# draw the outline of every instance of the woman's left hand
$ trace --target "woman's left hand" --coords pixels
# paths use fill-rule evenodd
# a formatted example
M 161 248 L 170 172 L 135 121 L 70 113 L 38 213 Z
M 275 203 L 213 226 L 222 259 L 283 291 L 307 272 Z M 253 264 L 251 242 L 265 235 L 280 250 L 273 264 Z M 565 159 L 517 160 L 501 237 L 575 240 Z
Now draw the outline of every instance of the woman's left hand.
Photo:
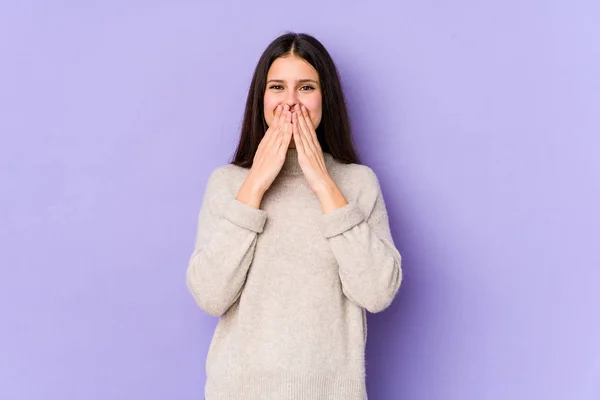
M 347 203 L 339 189 L 330 176 L 327 170 L 322 150 L 320 145 L 314 128 L 308 114 L 308 110 L 303 106 L 296 105 L 294 111 L 292 118 L 292 128 L 293 136 L 298 155 L 298 161 L 308 183 L 311 188 L 319 198 L 322 204 L 324 212 L 329 212 L 335 209 L 343 206 Z
M 321 190 L 323 185 L 328 183 L 331 179 L 328 173 L 321 147 L 317 138 L 316 132 L 307 111 L 304 106 L 296 105 L 292 114 L 292 127 L 293 136 L 298 155 L 298 161 L 310 187 L 316 193 Z

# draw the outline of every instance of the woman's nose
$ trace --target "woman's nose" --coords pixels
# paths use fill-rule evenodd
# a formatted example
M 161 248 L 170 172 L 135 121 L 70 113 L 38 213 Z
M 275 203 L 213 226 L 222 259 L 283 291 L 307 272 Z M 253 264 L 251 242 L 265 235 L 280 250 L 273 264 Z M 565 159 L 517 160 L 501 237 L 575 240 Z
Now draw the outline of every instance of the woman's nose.
M 298 105 L 298 101 L 295 92 L 289 92 L 291 93 L 287 95 L 285 100 L 285 104 L 289 105 L 292 110 L 297 103 Z

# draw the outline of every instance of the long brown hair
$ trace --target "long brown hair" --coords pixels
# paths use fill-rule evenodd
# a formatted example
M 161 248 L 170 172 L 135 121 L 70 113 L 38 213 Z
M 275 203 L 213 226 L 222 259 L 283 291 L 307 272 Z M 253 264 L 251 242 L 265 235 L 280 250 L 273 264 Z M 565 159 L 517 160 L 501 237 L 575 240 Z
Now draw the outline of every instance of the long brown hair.
M 306 61 L 315 68 L 319 76 L 322 94 L 322 119 L 316 130 L 318 140 L 323 151 L 329 153 L 337 160 L 344 163 L 360 163 L 359 157 L 353 142 L 350 124 L 345 100 L 337 69 L 330 55 L 322 44 L 315 38 L 309 34 L 289 32 L 280 36 L 270 43 L 261 56 L 256 66 L 250 86 L 246 103 L 239 144 L 231 163 L 246 168 L 250 168 L 258 146 L 268 127 L 264 115 L 264 96 L 267 76 L 270 66 L 278 57 L 293 55 Z

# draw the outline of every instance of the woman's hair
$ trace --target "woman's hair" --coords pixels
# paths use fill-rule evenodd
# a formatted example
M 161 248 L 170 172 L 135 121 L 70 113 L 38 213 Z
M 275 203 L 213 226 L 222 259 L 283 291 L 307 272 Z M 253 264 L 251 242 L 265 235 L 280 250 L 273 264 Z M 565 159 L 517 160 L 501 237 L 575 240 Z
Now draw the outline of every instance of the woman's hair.
M 322 44 L 315 38 L 307 34 L 289 32 L 272 41 L 261 56 L 255 69 L 248 93 L 239 143 L 231 163 L 243 167 L 248 168 L 252 166 L 254 157 L 260 142 L 268 128 L 264 115 L 264 98 L 267 76 L 270 67 L 275 60 L 280 57 L 293 55 L 306 61 L 315 68 L 318 73 L 322 95 L 322 117 L 316 132 L 322 150 L 329 153 L 337 160 L 344 163 L 360 163 L 359 158 L 352 139 L 351 129 L 344 96 L 336 67 L 330 55 Z

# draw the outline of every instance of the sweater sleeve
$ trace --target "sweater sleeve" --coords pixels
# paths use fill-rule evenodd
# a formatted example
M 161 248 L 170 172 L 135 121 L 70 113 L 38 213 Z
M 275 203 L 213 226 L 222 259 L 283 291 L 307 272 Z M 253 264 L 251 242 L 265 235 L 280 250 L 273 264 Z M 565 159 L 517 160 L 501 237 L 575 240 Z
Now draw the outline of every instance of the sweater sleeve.
M 401 256 L 394 244 L 390 231 L 388 215 L 378 180 L 371 170 L 369 182 L 364 192 L 375 201 L 370 201 L 368 216 L 360 209 L 358 199 L 352 200 L 346 205 L 322 216 L 320 222 L 321 231 L 328 241 L 339 266 L 339 273 L 343 292 L 348 298 L 367 310 L 374 313 L 382 311 L 390 305 L 398 290 L 402 279 Z
M 222 316 L 239 297 L 242 291 L 253 257 L 258 235 L 262 232 L 266 219 L 266 212 L 241 202 L 236 199 L 234 194 L 229 194 L 224 188 L 225 177 L 216 169 L 209 178 L 199 213 L 197 232 L 194 251 L 190 257 L 186 273 L 186 283 L 198 306 L 207 313 L 213 316 Z

